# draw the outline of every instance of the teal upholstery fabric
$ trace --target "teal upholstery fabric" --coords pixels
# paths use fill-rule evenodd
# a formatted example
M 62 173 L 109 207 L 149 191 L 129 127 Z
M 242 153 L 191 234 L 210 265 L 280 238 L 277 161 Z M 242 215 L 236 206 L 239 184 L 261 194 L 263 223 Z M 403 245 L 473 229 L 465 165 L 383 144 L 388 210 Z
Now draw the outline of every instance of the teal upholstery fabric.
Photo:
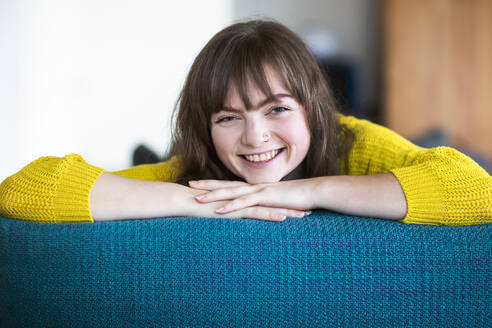
M 330 327 L 490 327 L 492 320 L 491 279 L 492 225 L 453 227 L 410 225 L 385 220 L 354 217 L 316 211 L 305 219 L 290 218 L 281 223 L 250 220 L 237 220 L 182 217 L 83 224 L 50 225 L 0 218 L 0 327 Z

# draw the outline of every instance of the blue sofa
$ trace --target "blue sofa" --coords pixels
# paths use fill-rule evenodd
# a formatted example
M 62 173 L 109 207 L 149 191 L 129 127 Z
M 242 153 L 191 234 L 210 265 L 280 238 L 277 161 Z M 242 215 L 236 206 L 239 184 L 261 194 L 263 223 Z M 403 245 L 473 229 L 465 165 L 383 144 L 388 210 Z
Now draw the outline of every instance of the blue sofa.
M 307 219 L 290 218 L 281 223 L 250 220 L 237 220 L 182 217 L 83 224 L 50 225 L 0 218 L 0 327 L 379 327 L 490 327 L 492 320 L 491 277 L 492 225 L 457 227 L 415 225 L 315 211 Z

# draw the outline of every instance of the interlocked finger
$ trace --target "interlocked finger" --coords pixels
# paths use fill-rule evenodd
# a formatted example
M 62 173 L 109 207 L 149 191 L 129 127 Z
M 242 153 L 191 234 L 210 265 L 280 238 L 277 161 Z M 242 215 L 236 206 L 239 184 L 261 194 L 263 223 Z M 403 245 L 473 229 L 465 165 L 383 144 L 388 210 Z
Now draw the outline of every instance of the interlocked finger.
M 251 185 L 247 185 L 243 186 L 217 189 L 194 197 L 199 201 L 203 203 L 215 201 L 236 199 L 236 198 L 253 193 L 259 189 L 259 187 Z
M 265 205 L 260 203 L 262 197 L 261 193 L 252 193 L 236 198 L 225 205 L 216 211 L 218 213 L 227 213 L 254 206 Z

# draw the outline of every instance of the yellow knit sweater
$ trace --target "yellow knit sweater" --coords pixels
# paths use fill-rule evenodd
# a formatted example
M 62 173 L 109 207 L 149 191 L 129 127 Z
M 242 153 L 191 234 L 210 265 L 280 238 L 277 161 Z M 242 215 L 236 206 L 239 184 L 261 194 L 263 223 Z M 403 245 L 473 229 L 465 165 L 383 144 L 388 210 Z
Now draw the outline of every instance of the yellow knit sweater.
M 451 148 L 441 147 L 426 149 L 416 146 L 388 129 L 365 120 L 360 120 L 353 117 L 339 115 L 340 121 L 353 131 L 356 139 L 350 154 L 346 175 L 364 175 L 388 172 L 392 172 L 399 181 L 406 197 L 408 210 L 403 222 L 419 224 L 466 225 L 492 223 L 492 177 L 467 156 Z M 43 157 L 31 163 L 17 173 L 5 180 L 0 186 L 0 214 L 9 217 L 48 223 L 92 222 L 90 207 L 90 192 L 96 180 L 105 170 L 88 164 L 79 155 L 71 154 L 62 158 L 54 157 Z M 120 176 L 142 180 L 159 181 L 173 181 L 178 169 L 177 160 L 174 158 L 169 161 L 156 164 L 141 165 L 112 173 Z

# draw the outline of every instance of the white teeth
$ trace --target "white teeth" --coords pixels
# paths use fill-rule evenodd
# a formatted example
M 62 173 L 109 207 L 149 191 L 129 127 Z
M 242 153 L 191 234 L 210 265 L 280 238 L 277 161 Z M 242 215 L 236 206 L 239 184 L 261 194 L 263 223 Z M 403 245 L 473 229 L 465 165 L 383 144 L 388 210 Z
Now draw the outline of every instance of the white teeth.
M 274 150 L 267 153 L 264 153 L 260 155 L 254 154 L 256 155 L 245 155 L 245 157 L 248 161 L 255 162 L 260 162 L 267 161 L 275 157 L 279 152 L 279 150 Z

